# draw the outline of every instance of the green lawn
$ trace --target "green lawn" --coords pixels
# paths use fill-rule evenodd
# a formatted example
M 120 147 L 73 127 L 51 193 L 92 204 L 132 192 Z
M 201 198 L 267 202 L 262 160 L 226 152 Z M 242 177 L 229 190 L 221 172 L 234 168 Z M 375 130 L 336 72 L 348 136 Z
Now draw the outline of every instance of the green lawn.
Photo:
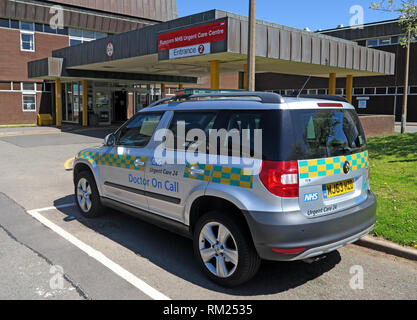
M 371 187 L 377 198 L 378 203 L 377 212 L 377 222 L 374 230 L 374 234 L 403 245 L 411 246 L 417 248 L 417 133 L 404 135 L 396 134 L 391 136 L 371 138 L 367 140 L 369 149 L 371 174 L 370 181 Z

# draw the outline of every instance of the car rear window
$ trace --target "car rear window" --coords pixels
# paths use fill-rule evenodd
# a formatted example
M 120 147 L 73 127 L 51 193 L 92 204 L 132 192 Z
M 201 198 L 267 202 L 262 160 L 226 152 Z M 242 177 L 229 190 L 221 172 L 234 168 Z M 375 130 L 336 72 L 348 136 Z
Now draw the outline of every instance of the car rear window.
M 282 132 L 286 139 L 282 153 L 287 160 L 299 160 L 323 158 L 352 154 L 364 151 L 366 148 L 366 142 L 364 133 L 358 117 L 354 110 L 338 109 L 327 109 L 323 110 L 315 109 L 309 110 L 288 110 L 289 114 L 288 119 L 291 124 L 291 136 Z

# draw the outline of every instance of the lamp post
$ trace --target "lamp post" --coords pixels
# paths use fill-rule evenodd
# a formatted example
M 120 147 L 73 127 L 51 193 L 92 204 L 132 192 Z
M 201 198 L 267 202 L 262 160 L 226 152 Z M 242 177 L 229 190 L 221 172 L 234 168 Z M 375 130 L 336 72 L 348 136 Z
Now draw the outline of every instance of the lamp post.
M 407 46 L 406 63 L 405 75 L 404 88 L 403 108 L 402 112 L 401 129 L 402 134 L 406 133 L 407 112 L 408 96 L 409 73 L 410 52 L 411 38 L 411 32 L 409 29 L 408 32 Z
M 249 15 L 248 46 L 247 66 L 248 70 L 247 81 L 247 87 L 246 85 L 248 91 L 255 91 L 255 68 L 256 46 L 256 0 L 249 0 Z

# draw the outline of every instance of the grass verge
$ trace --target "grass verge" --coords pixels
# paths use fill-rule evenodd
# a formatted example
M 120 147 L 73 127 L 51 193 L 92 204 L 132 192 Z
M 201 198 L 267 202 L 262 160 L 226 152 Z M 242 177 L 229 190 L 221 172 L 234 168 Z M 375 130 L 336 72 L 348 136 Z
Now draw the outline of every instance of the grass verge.
M 371 172 L 370 183 L 373 191 L 377 198 L 378 203 L 377 212 L 377 222 L 374 230 L 374 234 L 397 243 L 417 248 L 417 133 L 412 134 L 397 134 L 390 136 L 372 138 L 368 139 L 368 145 L 370 157 L 370 164 Z
M 27 125 L 0 125 L 0 129 L 5 128 L 18 128 L 31 127 L 35 127 L 38 125 L 33 125 L 29 124 Z

